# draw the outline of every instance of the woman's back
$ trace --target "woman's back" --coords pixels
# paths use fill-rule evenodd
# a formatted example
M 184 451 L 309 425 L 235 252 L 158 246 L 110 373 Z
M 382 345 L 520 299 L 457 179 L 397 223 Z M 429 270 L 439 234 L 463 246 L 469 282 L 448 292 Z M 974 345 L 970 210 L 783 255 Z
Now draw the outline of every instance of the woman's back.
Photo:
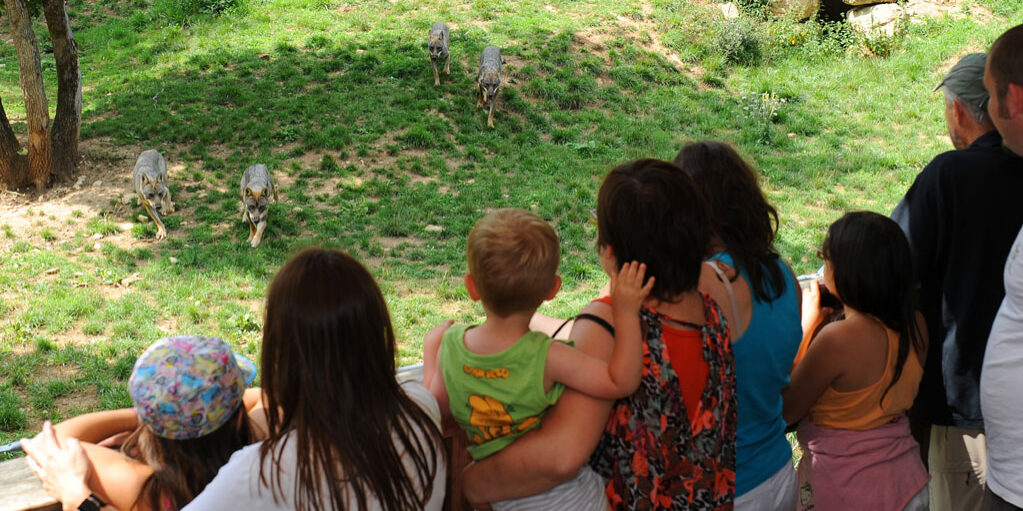
M 838 336 L 837 340 L 858 347 L 847 351 L 859 356 L 854 358 L 846 357 L 842 376 L 826 389 L 809 412 L 809 419 L 815 426 L 853 430 L 864 430 L 876 428 L 901 416 L 912 406 L 923 372 L 919 354 L 911 347 L 903 365 L 899 379 L 892 384 L 896 370 L 899 334 L 883 325 L 878 319 L 862 314 L 856 314 L 848 319 L 829 325 L 832 336 Z
M 791 459 L 791 448 L 784 434 L 786 424 L 782 417 L 782 389 L 789 384 L 789 373 L 802 337 L 798 293 L 794 276 L 779 258 L 770 263 L 778 265 L 784 276 L 784 289 L 772 301 L 763 301 L 753 297 L 749 324 L 741 336 L 733 342 L 736 371 L 738 425 L 736 439 L 736 495 L 743 495 L 771 477 Z M 734 267 L 734 262 L 728 252 L 721 252 L 709 259 Z M 740 278 L 732 286 L 748 281 L 748 273 L 740 270 Z
M 287 510 L 295 509 L 295 467 L 297 467 L 296 432 L 292 431 L 285 435 L 285 441 L 278 444 L 281 452 L 279 459 L 280 494 L 275 499 L 270 489 L 260 483 L 261 466 L 259 444 L 250 445 L 236 452 L 207 487 L 184 511 L 213 510 L 223 509 L 228 502 L 232 508 L 256 511 Z M 434 462 L 437 469 L 433 474 L 431 494 L 423 509 L 431 511 L 439 511 L 442 507 L 445 495 L 446 467 L 441 447 L 437 445 Z M 435 399 L 421 384 L 408 382 L 402 385 L 405 394 L 429 416 L 436 426 L 440 427 L 440 409 Z M 417 481 L 417 466 L 405 452 L 401 458 L 409 481 Z M 428 431 L 419 430 L 412 432 L 412 437 L 425 444 L 434 440 Z M 384 509 L 373 495 L 368 495 L 369 502 L 362 509 L 375 510 Z M 343 509 L 353 508 L 354 496 L 349 492 L 349 502 Z M 427 488 L 415 488 L 420 495 L 425 495 Z M 324 501 L 329 502 L 329 494 L 322 492 Z M 396 437 L 395 447 L 401 447 Z

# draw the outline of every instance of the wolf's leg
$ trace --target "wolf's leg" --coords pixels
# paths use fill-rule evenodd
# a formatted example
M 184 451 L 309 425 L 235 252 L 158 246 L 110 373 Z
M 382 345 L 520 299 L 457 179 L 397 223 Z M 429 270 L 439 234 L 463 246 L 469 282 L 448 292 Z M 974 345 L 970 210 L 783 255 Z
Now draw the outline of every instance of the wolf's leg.
M 437 65 L 436 61 L 431 59 L 431 64 L 432 64 L 435 81 L 435 86 L 440 85 L 439 75 L 438 72 Z
M 170 193 L 169 189 L 168 187 L 164 201 L 165 200 L 164 208 L 165 212 L 165 215 L 169 214 L 173 214 L 175 212 Z
M 149 204 L 144 202 L 144 206 L 147 212 L 157 226 L 158 230 L 156 235 L 156 239 L 161 240 L 166 238 L 167 232 L 165 226 L 160 217 L 150 206 Z
M 263 219 L 256 228 L 255 233 L 251 241 L 251 248 L 257 248 L 261 242 L 265 229 L 267 225 L 267 220 Z
M 494 127 L 493 122 L 493 115 L 494 105 L 496 102 L 496 95 L 494 98 L 490 100 L 489 105 L 488 123 L 488 127 L 492 128 Z
M 445 75 L 450 75 L 450 54 L 449 52 L 446 56 L 446 62 L 444 70 Z
M 249 235 L 247 239 L 247 242 L 251 242 L 254 236 L 255 236 L 256 228 L 255 226 L 247 216 L 246 219 L 249 229 Z

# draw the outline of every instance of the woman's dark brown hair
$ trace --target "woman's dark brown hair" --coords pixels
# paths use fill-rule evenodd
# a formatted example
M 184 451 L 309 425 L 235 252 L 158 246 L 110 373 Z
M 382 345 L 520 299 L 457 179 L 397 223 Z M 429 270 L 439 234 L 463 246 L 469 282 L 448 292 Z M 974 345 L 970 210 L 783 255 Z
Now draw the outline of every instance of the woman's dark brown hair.
M 271 488 L 275 500 L 282 495 L 281 457 L 285 443 L 292 442 L 296 453 L 295 510 L 364 509 L 375 499 L 385 511 L 422 509 L 430 497 L 438 464 L 441 435 L 431 418 L 402 391 L 395 378 L 395 339 L 385 299 L 368 271 L 352 257 L 338 251 L 308 248 L 290 260 L 275 277 L 268 292 L 261 364 L 270 438 L 261 445 L 261 482 Z M 415 468 L 408 474 L 402 461 L 403 452 Z
M 711 227 L 733 259 L 737 270 L 747 273 L 754 297 L 760 302 L 770 302 L 782 294 L 786 288 L 785 275 L 778 263 L 779 256 L 773 245 L 779 224 L 778 214 L 765 198 L 757 182 L 757 174 L 730 145 L 716 141 L 704 141 L 686 145 L 675 158 L 675 163 L 691 176 L 710 209 Z
M 684 293 L 696 288 L 701 271 L 701 266 L 710 238 L 707 209 L 691 178 L 672 163 L 653 159 L 641 159 L 620 165 L 607 174 L 598 194 L 597 218 L 598 224 L 598 245 L 611 247 L 619 266 L 631 261 L 647 263 L 647 276 L 657 277 L 649 297 L 668 302 L 675 301 Z
M 140 425 L 122 445 L 122 452 L 147 464 L 153 471 L 152 475 L 145 481 L 134 506 L 146 501 L 152 511 L 165 511 L 165 498 L 172 509 L 179 509 L 188 503 L 205 488 L 235 451 L 251 443 L 251 432 L 245 407 L 241 405 L 223 426 L 211 433 L 195 439 L 178 440 L 159 437 L 145 425 Z

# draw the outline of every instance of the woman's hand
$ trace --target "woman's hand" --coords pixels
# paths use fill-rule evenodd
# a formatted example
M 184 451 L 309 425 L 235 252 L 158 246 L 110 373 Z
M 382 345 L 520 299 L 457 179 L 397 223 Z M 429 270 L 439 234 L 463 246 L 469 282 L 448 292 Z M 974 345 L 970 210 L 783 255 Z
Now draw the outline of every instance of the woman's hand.
M 45 421 L 42 432 L 32 439 L 21 439 L 21 445 L 27 456 L 26 461 L 31 469 L 43 483 L 44 490 L 62 503 L 65 511 L 74 510 L 92 494 L 85 482 L 92 468 L 89 459 L 77 439 L 67 438 L 62 446 L 54 431 L 51 422 Z
M 814 330 L 819 324 L 821 320 L 835 311 L 829 307 L 821 308 L 821 294 L 819 281 L 815 279 L 810 281 L 809 285 L 802 293 L 802 304 L 801 321 L 804 337 L 811 335 Z
M 646 268 L 645 264 L 634 261 L 629 263 L 625 263 L 617 273 L 611 275 L 610 292 L 614 309 L 617 314 L 619 310 L 628 315 L 634 315 L 639 313 L 644 301 L 649 294 L 654 284 L 654 277 L 649 277 L 644 286 L 644 280 Z

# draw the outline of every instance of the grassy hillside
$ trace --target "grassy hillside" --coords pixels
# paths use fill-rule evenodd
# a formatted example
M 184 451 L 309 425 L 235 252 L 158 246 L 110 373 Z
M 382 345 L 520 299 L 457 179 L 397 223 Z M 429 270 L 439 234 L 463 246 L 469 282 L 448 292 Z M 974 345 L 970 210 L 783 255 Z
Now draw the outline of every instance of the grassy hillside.
M 967 0 L 940 17 L 909 24 L 896 38 L 868 44 L 839 25 L 765 20 L 752 15 L 726 22 L 712 3 L 627 0 L 578 1 L 250 0 L 217 16 L 183 13 L 168 0 L 77 1 L 71 14 L 81 54 L 84 81 L 83 190 L 67 188 L 24 205 L 20 196 L 6 199 L 0 242 L 0 442 L 30 432 L 44 417 L 55 420 L 87 410 L 129 405 L 125 382 L 137 354 L 152 340 L 172 332 L 221 336 L 250 356 L 258 356 L 262 300 L 268 280 L 291 253 L 312 243 L 351 251 L 371 268 L 387 295 L 401 344 L 400 364 L 419 361 L 422 335 L 445 317 L 474 322 L 481 313 L 462 289 L 465 235 L 488 208 L 520 207 L 534 210 L 555 226 L 563 243 L 563 292 L 542 310 L 555 315 L 573 314 L 604 284 L 587 218 L 602 176 L 618 162 L 644 156 L 671 159 L 685 141 L 712 137 L 732 142 L 761 170 L 763 186 L 783 218 L 777 247 L 800 273 L 818 265 L 812 256 L 828 224 L 850 208 L 888 212 L 930 157 L 949 148 L 939 95 L 930 91 L 950 65 L 965 52 L 982 50 L 1007 27 L 1023 21 L 1021 0 Z M 152 146 L 166 153 L 178 213 L 168 218 L 169 239 L 155 243 L 152 223 L 140 222 L 127 179 L 137 152 Z M 238 180 L 246 165 L 266 162 L 282 184 L 282 203 L 271 206 L 270 227 L 260 249 L 249 249 L 238 203 Z M 472 81 L 481 48 L 489 44 L 501 45 L 510 82 L 502 93 L 493 131 L 475 104 Z M 434 88 L 425 45 L 427 28 L 438 19 L 451 24 L 452 73 Z M 14 49 L 0 45 L 0 96 L 12 120 L 24 119 Z M 53 80 L 53 55 L 44 55 L 44 66 Z

